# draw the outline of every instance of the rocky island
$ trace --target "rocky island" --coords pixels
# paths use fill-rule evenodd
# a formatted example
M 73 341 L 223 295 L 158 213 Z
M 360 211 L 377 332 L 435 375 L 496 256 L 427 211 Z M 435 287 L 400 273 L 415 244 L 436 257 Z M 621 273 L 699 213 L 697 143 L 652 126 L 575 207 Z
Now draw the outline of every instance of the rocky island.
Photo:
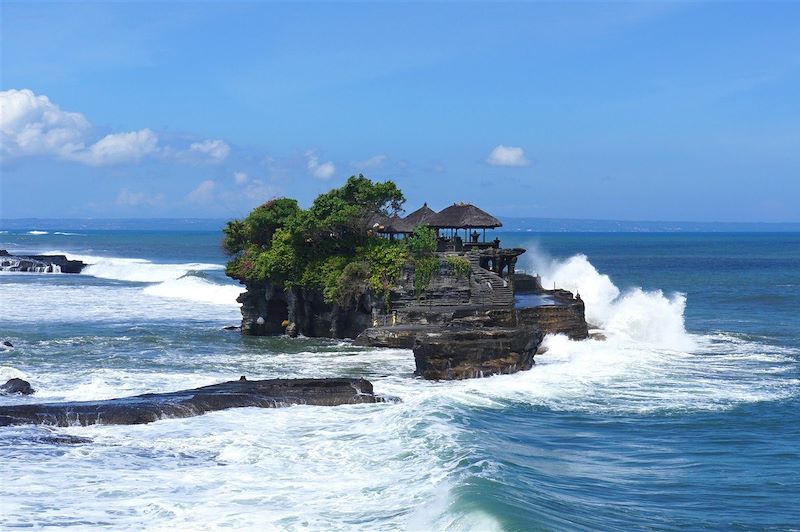
M 518 257 L 526 251 L 520 248 L 502 248 L 498 239 L 486 241 L 485 232 L 503 225 L 494 217 L 471 204 L 455 204 L 437 213 L 425 205 L 404 217 L 399 216 L 405 197 L 392 181 L 374 182 L 360 175 L 351 177 L 344 186 L 318 196 L 309 209 L 301 209 L 295 199 L 277 198 L 254 209 L 247 218 L 227 223 L 223 246 L 231 256 L 225 272 L 245 285 L 246 291 L 238 298 L 242 306 L 241 334 L 349 338 L 359 345 L 413 349 L 417 375 L 427 379 L 463 379 L 530 369 L 545 333 L 564 333 L 574 340 L 589 337 L 582 299 L 568 290 L 544 290 L 538 277 L 514 271 Z

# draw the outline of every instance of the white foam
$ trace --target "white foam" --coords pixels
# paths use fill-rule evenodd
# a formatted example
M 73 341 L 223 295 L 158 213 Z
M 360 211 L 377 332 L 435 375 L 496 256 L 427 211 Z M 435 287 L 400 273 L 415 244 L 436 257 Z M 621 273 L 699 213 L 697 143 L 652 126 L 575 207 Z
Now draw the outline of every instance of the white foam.
M 80 274 L 105 279 L 145 283 L 158 283 L 142 288 L 145 294 L 153 296 L 224 305 L 238 305 L 236 299 L 243 290 L 238 284 L 220 284 L 192 275 L 193 272 L 218 271 L 225 269 L 223 265 L 210 263 L 155 263 L 146 259 L 98 256 L 79 254 L 61 251 L 49 251 L 44 254 L 62 254 L 73 260 L 80 260 L 89 265 Z
M 192 271 L 207 271 L 224 269 L 223 265 L 206 263 L 154 263 L 145 259 L 110 257 L 101 257 L 86 255 L 69 254 L 70 259 L 80 260 L 89 265 L 80 273 L 100 278 L 137 282 L 160 282 L 177 279 Z
M 8 366 L 0 366 L 0 384 L 3 384 L 9 380 L 13 378 L 18 378 L 25 379 L 26 375 L 21 371 L 15 368 Z
M 236 299 L 244 289 L 235 285 L 222 285 L 210 282 L 202 278 L 188 276 L 173 280 L 166 281 L 144 288 L 144 294 L 167 298 L 173 298 L 224 305 L 231 305 L 238 306 Z
M 531 272 L 540 275 L 545 288 L 557 287 L 579 293 L 585 304 L 587 321 L 602 328 L 608 335 L 621 335 L 631 340 L 673 349 L 691 350 L 694 344 L 692 338 L 686 332 L 684 324 L 684 312 L 687 298 L 678 292 L 667 297 L 661 290 L 646 291 L 636 287 L 622 292 L 612 281 L 608 275 L 602 274 L 593 266 L 585 255 L 579 254 L 562 260 L 549 257 L 535 245 L 529 247 L 528 268 Z
M 25 234 L 34 235 L 45 235 L 50 233 L 48 231 L 32 230 L 33 231 L 29 231 Z
M 212 289 L 209 294 L 201 294 L 187 303 L 185 298 L 158 297 L 145 293 L 146 287 L 62 284 L 44 282 L 40 284 L 22 283 L 3 284 L 3 306 L 14 310 L 3 315 L 4 323 L 37 324 L 44 326 L 49 323 L 70 322 L 99 322 L 122 323 L 150 322 L 160 320 L 208 320 L 235 323 L 241 318 L 235 299 L 235 295 L 230 291 L 231 300 L 220 305 L 221 295 Z

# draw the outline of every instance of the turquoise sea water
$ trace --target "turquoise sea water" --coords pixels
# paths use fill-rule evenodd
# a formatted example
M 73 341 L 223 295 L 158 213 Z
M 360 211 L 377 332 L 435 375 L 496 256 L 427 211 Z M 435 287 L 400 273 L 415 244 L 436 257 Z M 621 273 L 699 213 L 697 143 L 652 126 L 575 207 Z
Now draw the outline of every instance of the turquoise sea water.
M 49 230 L 44 234 L 30 234 L 32 227 L 0 232 L 0 249 L 24 252 L 62 252 L 93 264 L 82 275 L 0 274 L 0 336 L 16 346 L 0 352 L 0 380 L 24 376 L 38 391 L 32 398 L 0 397 L 0 402 L 95 399 L 192 387 L 247 375 L 252 378 L 307 376 L 362 375 L 372 380 L 377 391 L 402 397 L 401 404 L 230 410 L 188 419 L 166 419 L 149 425 L 48 428 L 0 428 L 0 521 L 4 526 L 56 526 L 128 528 L 395 529 L 551 530 L 570 529 L 797 529 L 800 525 L 800 346 L 800 233 L 631 234 L 627 233 L 500 233 L 505 245 L 529 249 L 519 265 L 551 284 L 579 291 L 587 304 L 587 316 L 608 340 L 577 342 L 550 336 L 532 371 L 471 381 L 434 383 L 414 379 L 411 351 L 366 349 L 330 340 L 243 337 L 221 328 L 238 322 L 237 285 L 224 277 L 218 231 Z M 41 435 L 51 432 L 89 437 L 93 443 L 71 446 L 42 443 Z

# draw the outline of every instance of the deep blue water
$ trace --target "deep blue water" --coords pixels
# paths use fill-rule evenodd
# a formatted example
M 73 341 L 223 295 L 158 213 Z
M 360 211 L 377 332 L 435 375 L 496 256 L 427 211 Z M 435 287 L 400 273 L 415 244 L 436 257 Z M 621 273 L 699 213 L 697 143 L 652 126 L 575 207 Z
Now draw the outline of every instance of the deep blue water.
M 0 339 L 10 339 L 17 347 L 0 353 L 0 379 L 24 375 L 47 400 L 99 398 L 193 386 L 239 377 L 366 375 L 378 391 L 402 397 L 403 404 L 333 408 L 243 409 L 137 427 L 74 427 L 57 431 L 90 437 L 92 444 L 60 448 L 34 440 L 43 429 L 0 429 L 0 521 L 6 526 L 109 526 L 113 528 L 310 528 L 551 530 L 556 529 L 798 529 L 800 523 L 800 338 L 800 233 L 499 233 L 504 245 L 529 248 L 519 265 L 560 286 L 580 289 L 593 320 L 609 338 L 605 341 L 572 342 L 554 337 L 529 373 L 454 383 L 429 383 L 414 378 L 411 351 L 362 349 L 345 343 L 310 339 L 242 338 L 221 328 L 238 321 L 235 284 L 224 277 L 218 231 L 73 231 L 74 235 L 29 235 L 22 229 L 0 234 L 0 248 L 24 251 L 62 251 L 96 263 L 81 276 L 0 274 Z

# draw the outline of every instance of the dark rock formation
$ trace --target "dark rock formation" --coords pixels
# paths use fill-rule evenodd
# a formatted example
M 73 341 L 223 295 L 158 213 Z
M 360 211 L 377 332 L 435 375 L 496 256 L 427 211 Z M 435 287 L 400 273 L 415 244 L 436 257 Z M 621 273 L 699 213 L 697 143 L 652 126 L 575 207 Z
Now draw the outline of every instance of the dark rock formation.
M 346 404 L 383 402 L 387 399 L 374 395 L 372 384 L 364 379 L 332 378 L 328 379 L 280 379 L 253 381 L 243 380 L 231 381 L 199 388 L 162 394 L 147 394 L 125 398 L 97 401 L 12 405 L 0 406 L 0 426 L 28 424 L 43 424 L 59 426 L 105 424 L 143 424 L 166 418 L 182 418 L 230 408 L 247 407 L 273 408 L 300 405 L 332 406 Z
M 65 255 L 23 255 L 25 256 L 12 255 L 5 250 L 0 250 L 0 271 L 50 273 L 54 272 L 67 273 L 80 273 L 86 265 L 82 261 L 76 260 L 69 260 Z
M 510 250 L 487 250 L 461 255 L 469 261 L 469 272 L 458 274 L 448 259 L 452 253 L 440 253 L 438 271 L 421 297 L 415 291 L 413 262 L 407 263 L 389 294 L 391 312 L 384 312 L 384 299 L 368 291 L 348 308 L 325 303 L 319 291 L 294 287 L 284 291 L 268 283 L 258 286 L 249 286 L 239 299 L 242 304 L 242 333 L 253 335 L 281 334 L 354 339 L 356 344 L 365 346 L 414 349 L 417 374 L 430 379 L 460 379 L 529 369 L 544 334 L 566 334 L 572 339 L 588 338 L 583 301 L 566 290 L 544 290 L 538 277 L 513 272 L 516 257 L 525 251 L 517 248 Z M 518 299 L 516 294 L 526 294 L 532 297 Z
M 513 373 L 531 368 L 534 362 L 534 355 L 543 338 L 541 331 L 533 328 L 510 328 L 455 327 L 441 332 L 422 332 L 417 335 L 413 349 L 416 366 L 416 374 L 428 379 L 438 379 L 445 380 L 484 377 L 497 374 Z
M 12 343 L 11 342 L 6 340 L 2 342 L 2 345 L 7 347 L 12 348 L 14 347 Z
M 321 293 L 317 290 L 292 287 L 284 291 L 269 283 L 259 286 L 247 285 L 247 291 L 241 294 L 237 300 L 242 304 L 242 333 L 248 335 L 270 335 L 287 333 L 292 336 L 302 335 L 310 337 L 354 338 L 373 322 L 373 308 L 379 306 L 370 292 L 362 295 L 356 303 L 347 308 L 325 302 Z
M 36 391 L 31 387 L 30 383 L 22 379 L 16 378 L 12 378 L 0 387 L 0 394 L 5 395 L 17 394 L 20 395 L 28 395 L 32 394 Z
M 91 443 L 92 439 L 84 437 L 67 434 L 60 434 L 49 428 L 39 427 L 26 427 L 25 429 L 3 434 L 3 444 L 8 445 L 28 445 L 32 444 L 59 445 L 77 445 Z

